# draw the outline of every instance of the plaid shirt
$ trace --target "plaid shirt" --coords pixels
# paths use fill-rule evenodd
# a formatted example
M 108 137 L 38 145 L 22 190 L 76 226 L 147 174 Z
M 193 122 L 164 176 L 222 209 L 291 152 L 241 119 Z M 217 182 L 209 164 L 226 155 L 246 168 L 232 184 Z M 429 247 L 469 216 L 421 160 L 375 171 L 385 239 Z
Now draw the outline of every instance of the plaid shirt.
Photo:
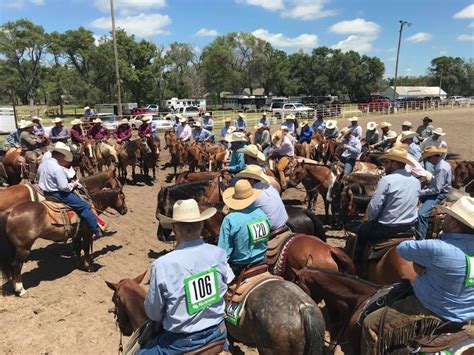
M 474 255 L 474 236 L 465 234 L 450 233 L 442 235 L 442 240 L 405 241 L 399 244 L 397 251 L 402 257 L 425 267 L 426 271 L 424 275 L 417 275 L 414 286 L 415 295 L 424 306 L 445 320 L 456 322 L 462 322 L 474 319 L 474 286 L 466 286 L 467 270 L 466 254 Z

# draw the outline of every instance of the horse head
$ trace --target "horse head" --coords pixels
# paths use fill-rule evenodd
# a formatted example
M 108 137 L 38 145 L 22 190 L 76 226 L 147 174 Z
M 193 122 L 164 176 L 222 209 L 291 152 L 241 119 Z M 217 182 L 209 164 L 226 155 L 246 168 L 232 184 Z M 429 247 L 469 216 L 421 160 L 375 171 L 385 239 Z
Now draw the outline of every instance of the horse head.
M 289 180 L 291 184 L 291 185 L 296 186 L 303 181 L 303 180 L 306 175 L 305 167 L 304 166 L 304 162 L 297 162 L 289 171 Z
M 472 162 L 463 161 L 458 164 L 454 170 L 454 176 L 453 181 L 452 183 L 453 187 L 458 189 L 468 183 L 470 177 L 472 180 L 472 175 L 474 168 Z
M 111 207 L 117 211 L 121 215 L 125 215 L 128 211 L 128 210 L 125 199 L 125 195 L 123 192 L 123 190 L 121 186 L 120 189 L 116 190 L 110 190 L 116 192 L 116 196 L 114 202 L 114 203 Z

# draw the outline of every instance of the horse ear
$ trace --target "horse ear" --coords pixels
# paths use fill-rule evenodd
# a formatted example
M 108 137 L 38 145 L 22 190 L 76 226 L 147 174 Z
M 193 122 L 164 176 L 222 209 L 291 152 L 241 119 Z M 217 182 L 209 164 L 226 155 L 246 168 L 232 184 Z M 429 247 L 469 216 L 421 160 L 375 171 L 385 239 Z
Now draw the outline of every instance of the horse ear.
M 136 277 L 135 279 L 134 277 L 134 281 L 138 283 L 136 284 L 140 284 L 143 280 L 147 272 L 145 269 L 145 272 L 144 272 Z
M 107 281 L 105 281 L 105 282 L 109 288 L 113 290 L 114 291 L 116 291 L 118 286 L 118 284 Z
M 311 266 L 315 265 L 313 263 L 313 258 L 311 254 L 309 254 L 307 259 L 306 262 L 305 266 L 306 268 L 310 266 Z

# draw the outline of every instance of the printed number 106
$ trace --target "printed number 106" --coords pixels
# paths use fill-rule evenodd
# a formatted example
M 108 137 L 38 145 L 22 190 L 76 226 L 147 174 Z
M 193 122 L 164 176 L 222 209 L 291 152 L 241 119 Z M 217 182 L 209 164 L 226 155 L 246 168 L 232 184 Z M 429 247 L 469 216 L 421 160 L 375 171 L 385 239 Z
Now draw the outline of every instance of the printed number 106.
M 207 296 L 210 296 L 212 292 L 212 287 L 210 274 L 200 278 L 192 282 L 193 286 L 194 295 L 196 300 L 201 299 Z

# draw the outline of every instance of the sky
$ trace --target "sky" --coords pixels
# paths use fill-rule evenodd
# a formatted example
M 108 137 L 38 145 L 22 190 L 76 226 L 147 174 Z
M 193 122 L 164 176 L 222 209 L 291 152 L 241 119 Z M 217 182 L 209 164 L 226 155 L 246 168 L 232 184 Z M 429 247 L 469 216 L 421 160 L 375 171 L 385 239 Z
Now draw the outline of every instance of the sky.
M 114 0 L 117 26 L 125 29 L 128 33 L 166 47 L 174 41 L 189 43 L 199 51 L 217 36 L 231 32 L 248 32 L 268 41 L 275 47 L 291 53 L 301 50 L 310 53 L 312 48 L 323 46 L 357 51 L 362 54 L 379 57 L 385 64 L 385 77 L 393 77 L 400 24 L 399 20 L 408 21 L 412 25 L 404 27 L 400 54 L 399 75 L 424 75 L 433 58 L 444 55 L 474 58 L 474 2 L 466 0 Z M 47 32 L 57 31 L 62 32 L 82 26 L 90 30 L 98 37 L 109 34 L 111 28 L 109 0 L 0 0 L 0 24 L 26 17 L 36 24 L 43 26 Z

